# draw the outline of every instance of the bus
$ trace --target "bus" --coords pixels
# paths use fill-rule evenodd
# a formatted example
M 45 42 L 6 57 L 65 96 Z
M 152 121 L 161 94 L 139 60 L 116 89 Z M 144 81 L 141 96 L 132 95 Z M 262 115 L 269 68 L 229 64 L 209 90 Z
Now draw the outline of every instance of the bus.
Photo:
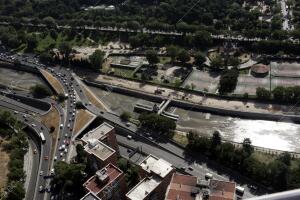
M 42 143 L 45 143 L 46 142 L 43 132 L 41 132 L 40 135 L 40 137 L 42 141 Z

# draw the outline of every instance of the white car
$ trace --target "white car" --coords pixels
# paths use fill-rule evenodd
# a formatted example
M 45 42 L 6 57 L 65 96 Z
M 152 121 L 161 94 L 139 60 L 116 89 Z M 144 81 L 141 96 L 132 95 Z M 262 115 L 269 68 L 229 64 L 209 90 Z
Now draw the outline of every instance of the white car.
M 54 173 L 54 168 L 52 168 L 50 172 L 51 175 L 55 174 Z
M 66 149 L 63 151 L 66 153 L 69 151 Z
M 131 135 L 127 135 L 127 137 L 130 141 L 132 138 L 132 136 Z
M 36 125 L 35 124 L 31 124 L 32 127 L 36 127 Z
M 62 151 L 60 154 L 60 157 L 64 157 L 62 156 L 64 155 Z
M 43 175 L 43 171 L 40 171 L 39 175 L 42 176 Z
M 18 111 L 14 111 L 15 115 L 16 114 L 20 113 Z
M 57 160 L 57 156 L 55 156 L 54 159 L 55 162 Z
M 42 192 L 43 190 L 43 186 L 39 186 L 39 192 Z

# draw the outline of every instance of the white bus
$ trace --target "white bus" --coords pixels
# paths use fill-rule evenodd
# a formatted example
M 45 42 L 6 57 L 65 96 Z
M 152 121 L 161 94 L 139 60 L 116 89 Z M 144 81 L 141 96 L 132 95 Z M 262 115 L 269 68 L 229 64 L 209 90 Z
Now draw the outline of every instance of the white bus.
M 40 135 L 40 137 L 42 141 L 42 143 L 45 143 L 46 142 L 43 132 L 41 132 Z

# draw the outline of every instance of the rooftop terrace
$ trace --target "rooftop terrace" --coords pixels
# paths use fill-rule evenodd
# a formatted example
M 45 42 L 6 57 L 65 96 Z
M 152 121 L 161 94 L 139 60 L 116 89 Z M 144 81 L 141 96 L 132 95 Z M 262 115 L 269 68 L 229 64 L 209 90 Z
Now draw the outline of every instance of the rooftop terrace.
M 90 139 L 94 139 L 101 140 L 101 138 L 105 136 L 108 133 L 114 129 L 114 127 L 109 124 L 105 122 L 101 124 L 101 125 L 85 134 L 81 139 L 85 142 L 87 143 Z
M 98 158 L 103 161 L 105 160 L 114 153 L 115 153 L 115 150 L 114 150 L 108 146 L 96 139 L 91 139 L 86 142 L 89 143 L 84 146 L 84 150 L 90 154 L 92 154 Z
M 153 173 L 163 178 L 173 170 L 172 164 L 171 164 L 163 159 L 155 157 L 156 156 L 150 155 L 144 159 L 141 163 L 140 165 L 143 169 L 149 173 Z

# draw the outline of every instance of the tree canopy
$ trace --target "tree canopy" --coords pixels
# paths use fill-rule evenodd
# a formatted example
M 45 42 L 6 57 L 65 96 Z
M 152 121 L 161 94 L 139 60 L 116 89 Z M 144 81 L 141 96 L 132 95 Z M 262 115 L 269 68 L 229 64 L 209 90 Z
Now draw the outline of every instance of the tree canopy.
M 89 56 L 89 60 L 92 68 L 98 70 L 101 68 L 104 60 L 104 54 L 105 56 L 104 52 L 101 52 L 103 51 L 97 49 L 93 54 Z

